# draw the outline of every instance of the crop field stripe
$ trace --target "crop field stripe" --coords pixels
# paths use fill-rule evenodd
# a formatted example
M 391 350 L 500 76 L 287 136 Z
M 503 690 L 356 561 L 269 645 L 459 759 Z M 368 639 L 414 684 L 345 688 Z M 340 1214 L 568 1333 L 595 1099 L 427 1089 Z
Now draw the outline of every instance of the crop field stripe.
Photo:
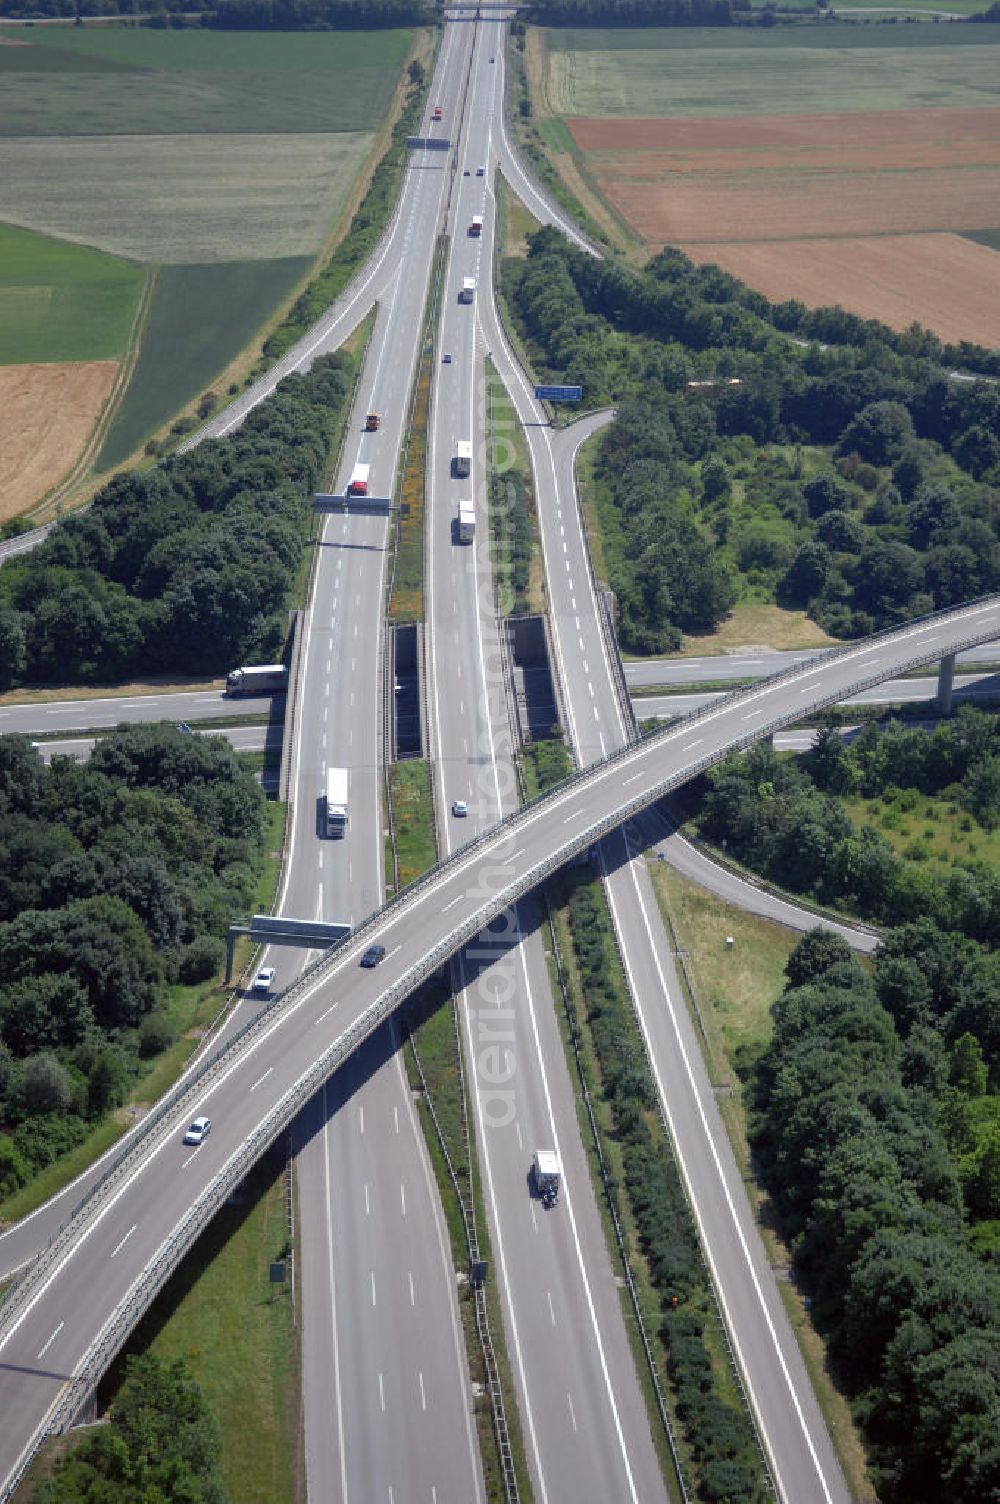
M 133 377 L 100 455 L 100 469 L 120 463 L 171 416 L 204 389 L 253 336 L 304 275 L 311 263 L 310 258 L 288 258 L 276 261 L 194 266 L 170 266 L 161 268 Z
M 544 33 L 548 53 L 622 52 L 659 53 L 665 51 L 770 51 L 787 48 L 815 51 L 906 49 L 1000 45 L 994 24 L 962 23 L 958 26 L 827 26 L 807 28 L 795 24 L 764 29 L 736 28 L 679 28 L 551 29 Z
M 0 364 L 29 364 L 42 361 L 102 360 L 119 357 L 128 344 L 130 329 L 146 275 L 143 268 L 131 261 L 0 223 Z
M 33 28 L 28 46 L 0 47 L 0 69 L 24 66 L 23 54 L 40 52 L 83 59 L 84 66 L 143 70 L 245 72 L 269 72 L 325 70 L 347 71 L 362 68 L 398 70 L 405 60 L 412 34 L 410 30 L 311 32 L 248 32 L 189 30 L 173 32 L 139 28 Z M 23 27 L 0 27 L 0 35 L 22 44 L 28 41 Z

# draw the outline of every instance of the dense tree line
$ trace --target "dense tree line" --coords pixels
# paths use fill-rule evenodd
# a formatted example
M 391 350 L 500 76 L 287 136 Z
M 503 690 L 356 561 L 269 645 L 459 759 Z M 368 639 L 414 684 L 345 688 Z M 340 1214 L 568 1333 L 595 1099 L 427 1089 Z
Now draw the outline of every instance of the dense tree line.
M 732 17 L 731 0 L 534 0 L 529 17 L 537 24 L 549 26 L 628 27 L 661 26 L 713 26 L 730 24 Z
M 172 5 L 163 0 L 0 0 L 0 18 L 110 17 L 137 18 L 147 25 L 183 28 L 193 25 L 253 31 L 355 30 L 429 24 L 438 17 L 436 6 L 423 0 L 188 0 Z
M 701 833 L 718 842 L 725 838 L 728 850 L 746 865 L 791 890 L 889 924 L 931 914 L 943 927 L 985 942 L 1000 937 L 1000 875 L 992 865 L 971 860 L 946 868 L 926 862 L 918 844 L 908 856 L 898 856 L 886 838 L 870 826 L 855 830 L 840 801 L 843 794 L 873 797 L 895 787 L 940 794 L 988 829 L 1000 822 L 1000 732 L 996 718 L 964 706 L 955 719 L 928 733 L 891 720 L 887 725 L 870 724 L 848 745 L 832 725 L 822 729 L 816 748 L 800 760 L 785 759 L 761 743 L 742 756 L 731 756 L 707 775 L 708 789 L 699 819 Z
M 703 1260 L 681 1180 L 658 1115 L 655 1089 L 620 970 L 609 913 L 598 882 L 575 882 L 569 896 L 569 917 L 589 1028 L 622 1157 L 625 1189 L 653 1284 L 662 1302 L 660 1332 L 679 1419 L 699 1472 L 698 1499 L 726 1504 L 752 1504 L 766 1495 L 749 1417 L 722 1396 L 705 1339 L 705 1327 L 715 1319 Z
M 892 931 L 867 974 L 838 935 L 816 930 L 802 939 L 787 962 L 788 986 L 774 1008 L 774 1036 L 755 1072 L 752 1141 L 760 1172 L 777 1206 L 818 1323 L 826 1332 L 839 1379 L 853 1398 L 872 1450 L 879 1496 L 887 1504 L 977 1504 L 1000 1496 L 1000 1282 L 996 1264 L 1000 1187 L 1000 1101 L 994 1092 L 1000 1058 L 987 1036 L 1000 980 L 995 955 L 924 920 Z
M 746 586 L 808 612 L 835 635 L 854 635 L 963 601 L 1000 586 L 1000 386 L 950 379 L 953 361 L 988 369 L 996 363 L 987 351 L 945 350 L 933 336 L 915 328 L 903 336 L 835 309 L 811 312 L 794 303 L 774 306 L 714 267 L 695 268 L 679 251 L 665 251 L 640 274 L 585 255 L 547 227 L 533 235 L 528 259 L 504 263 L 503 287 L 537 369 L 545 378 L 582 385 L 589 403 L 618 402 L 619 418 L 604 438 L 598 471 L 611 513 L 604 517 L 610 581 L 621 599 L 623 641 L 637 651 L 657 651 L 676 643 L 680 631 L 710 630 L 732 604 L 735 573 Z M 737 481 L 748 505 L 735 527 L 731 495 Z
M 111 1409 L 108 1425 L 96 1428 L 56 1463 L 52 1478 L 36 1485 L 33 1496 L 35 1504 L 143 1504 L 226 1504 L 227 1496 L 219 1468 L 221 1445 L 218 1428 L 202 1392 L 180 1361 L 164 1364 L 152 1356 L 128 1359 L 125 1383 Z
M 27 682 L 92 682 L 127 678 L 138 673 L 219 673 L 241 661 L 279 657 L 286 634 L 288 600 L 335 430 L 350 395 L 351 361 L 340 353 L 319 358 L 308 374 L 287 377 L 269 400 L 255 409 L 236 433 L 161 462 L 149 471 L 122 472 L 103 487 L 88 510 L 64 519 L 40 547 L 0 571 L 0 688 Z
M 174 1037 L 166 1006 L 170 986 L 213 977 L 222 963 L 227 923 L 252 900 L 262 846 L 264 797 L 252 774 L 222 738 L 183 735 L 175 727 L 150 725 L 119 730 L 100 742 L 87 765 L 57 755 L 48 768 L 25 737 L 0 737 L 0 1196 L 9 1194 L 85 1135 L 88 1127 L 123 1100 L 141 1058 L 159 1053 Z

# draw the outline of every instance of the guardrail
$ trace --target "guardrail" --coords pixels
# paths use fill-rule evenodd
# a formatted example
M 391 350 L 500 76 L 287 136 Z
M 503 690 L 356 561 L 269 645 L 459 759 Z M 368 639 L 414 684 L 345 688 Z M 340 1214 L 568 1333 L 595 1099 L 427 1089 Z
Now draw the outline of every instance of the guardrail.
M 324 1050 L 271 1109 L 188 1210 L 86 1352 L 68 1391 L 40 1423 L 49 1429 L 75 1415 L 105 1362 L 118 1350 L 141 1313 L 225 1197 L 324 1080 L 393 1013 L 409 994 L 495 917 L 566 862 L 674 788 L 690 780 L 732 752 L 742 749 L 801 717 L 801 705 L 772 718 L 717 751 L 654 780 L 650 787 L 571 835 L 563 836 L 538 862 L 479 903 Z M 344 955 L 358 954 L 403 905 L 411 905 L 448 872 L 475 868 L 481 856 L 513 839 L 517 830 L 533 822 L 541 806 L 562 799 L 570 788 L 601 779 L 610 768 L 636 762 L 721 712 L 717 703 L 602 759 L 509 816 L 424 874 L 362 924 L 348 942 L 316 960 L 286 992 L 254 1019 L 149 1115 L 141 1131 L 86 1197 L 17 1284 L 8 1291 L 0 1310 L 0 1334 L 15 1322 L 39 1286 L 121 1180 L 148 1153 L 154 1138 L 177 1130 L 188 1116 L 188 1105 L 209 1079 L 223 1071 L 289 1004 L 320 983 Z M 864 673 L 809 702 L 813 711 L 896 674 L 998 635 L 996 624 L 974 631 L 971 623 L 944 647 L 922 648 L 885 670 Z M 777 682 L 793 680 L 860 652 L 856 642 L 727 697 L 726 707 L 749 703 Z M 1000 596 L 990 596 L 972 606 L 937 614 L 900 630 L 887 630 L 867 640 L 870 645 L 918 636 L 930 626 L 963 621 L 976 606 L 1000 604 Z

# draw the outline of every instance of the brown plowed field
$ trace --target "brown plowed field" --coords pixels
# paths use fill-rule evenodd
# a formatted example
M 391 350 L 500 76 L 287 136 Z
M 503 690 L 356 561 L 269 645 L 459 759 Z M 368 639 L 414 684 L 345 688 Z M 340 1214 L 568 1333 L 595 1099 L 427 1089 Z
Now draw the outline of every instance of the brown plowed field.
M 87 442 L 113 384 L 117 369 L 116 361 L 83 362 L 0 366 L 0 522 L 25 511 L 69 472 Z
M 906 172 L 767 172 L 754 182 L 752 173 L 735 173 L 728 180 L 715 176 L 701 183 L 686 176 L 654 184 L 629 180 L 622 162 L 611 168 L 598 167 L 596 175 L 602 190 L 645 241 L 658 244 L 709 240 L 779 240 L 838 235 L 888 234 L 902 232 L 992 229 L 1000 219 L 1000 167 Z
M 916 321 L 948 340 L 1000 346 L 1000 255 L 986 247 L 950 234 L 911 235 L 728 244 L 682 244 L 681 248 L 697 263 L 713 262 L 775 301 L 797 298 L 811 307 L 839 304 L 865 317 L 878 318 L 899 331 Z
M 932 109 L 802 115 L 726 117 L 693 120 L 580 118 L 567 121 L 579 146 L 586 152 L 656 150 L 695 152 L 716 148 L 749 149 L 772 146 L 876 147 L 894 143 L 945 143 L 983 141 L 1000 143 L 1000 108 L 936 108 Z

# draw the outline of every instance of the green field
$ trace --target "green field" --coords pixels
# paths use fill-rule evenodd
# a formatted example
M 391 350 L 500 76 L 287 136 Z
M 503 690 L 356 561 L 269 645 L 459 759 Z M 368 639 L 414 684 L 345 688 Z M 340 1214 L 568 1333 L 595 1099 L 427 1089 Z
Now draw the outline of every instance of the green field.
M 313 133 L 309 134 L 218 135 L 178 138 L 155 136 L 53 138 L 0 139 L 0 177 L 5 214 L 15 222 L 140 260 L 161 263 L 226 261 L 314 255 L 319 251 L 372 144 L 371 133 Z
M 911 25 L 907 26 L 837 26 L 813 30 L 790 26 L 757 31 L 652 30 L 640 32 L 548 32 L 546 91 L 548 107 L 559 116 L 650 117 L 679 118 L 946 107 L 999 107 L 1000 99 L 1000 27 Z
M 990 229 L 992 230 L 970 231 L 961 232 L 964 238 L 985 246 L 996 251 L 1000 251 L 1000 229 Z M 1000 210 L 998 210 L 998 218 L 1000 218 Z
M 400 30 L 367 33 L 255 34 L 107 29 L 37 29 L 27 45 L 0 47 L 0 136 L 47 136 L 352 131 L 375 129 L 384 119 L 411 34 Z M 23 28 L 15 40 L 25 42 Z
M 142 266 L 81 246 L 71 245 L 0 223 L 0 364 L 94 360 L 119 357 L 125 348 L 146 275 Z
M 120 463 L 156 429 L 203 390 L 252 337 L 309 268 L 309 258 L 290 258 L 278 261 L 165 267 L 160 271 L 136 369 L 98 461 L 98 469 Z

